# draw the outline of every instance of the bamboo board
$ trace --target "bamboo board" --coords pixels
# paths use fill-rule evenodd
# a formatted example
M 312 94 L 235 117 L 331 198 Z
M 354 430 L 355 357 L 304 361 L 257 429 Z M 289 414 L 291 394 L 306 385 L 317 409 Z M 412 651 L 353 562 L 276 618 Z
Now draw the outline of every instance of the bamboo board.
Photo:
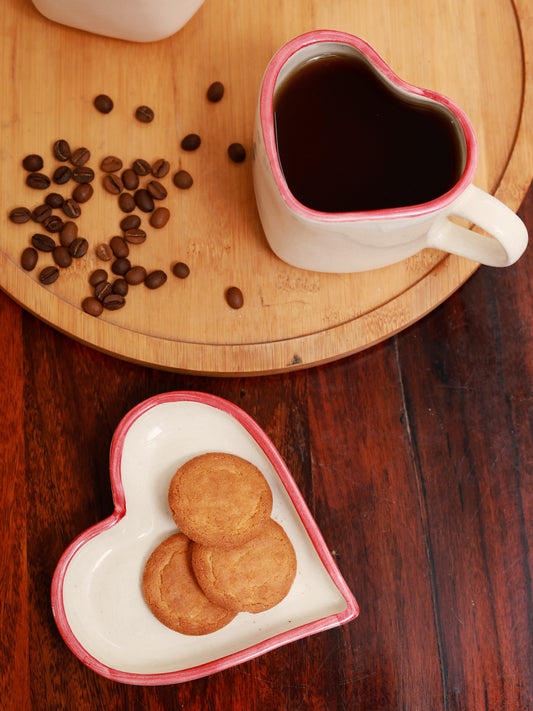
M 327 362 L 367 348 L 408 326 L 442 302 L 476 270 L 477 264 L 430 249 L 400 264 L 364 274 L 340 275 L 311 273 L 288 266 L 270 253 L 255 209 L 251 172 L 253 118 L 262 74 L 273 53 L 289 38 L 311 29 L 330 28 L 351 32 L 367 40 L 402 79 L 449 96 L 466 110 L 478 135 L 481 155 L 475 184 L 494 193 L 516 211 L 533 177 L 533 129 L 531 63 L 533 48 L 533 18 L 522 0 L 450 0 L 338 0 L 334 3 L 305 0 L 244 3 L 233 0 L 207 0 L 190 22 L 173 37 L 151 44 L 134 44 L 63 27 L 42 17 L 28 0 L 3 0 L 0 10 L 2 112 L 0 149 L 1 173 L 0 287 L 30 312 L 74 338 L 117 357 L 160 368 L 207 374 L 234 375 L 280 372 Z M 132 248 L 131 261 L 149 269 L 162 268 L 170 275 L 166 284 L 155 292 L 141 286 L 130 289 L 125 308 L 94 318 L 81 311 L 81 299 L 91 293 L 87 281 L 90 273 L 100 265 L 93 248 L 119 231 L 120 212 L 116 199 L 100 189 L 99 161 L 110 153 L 121 157 L 126 165 L 140 157 L 152 161 L 163 156 L 171 162 L 171 173 L 163 180 L 169 191 L 170 222 L 163 230 L 148 230 L 147 242 Z M 38 225 L 13 225 L 6 216 L 14 206 L 35 207 L 43 198 L 25 185 L 21 160 L 27 153 L 41 153 L 49 175 L 56 166 L 51 146 L 58 137 L 91 150 L 90 166 L 96 170 L 95 193 L 79 219 L 80 234 L 89 240 L 91 250 L 49 286 L 40 285 L 36 272 L 26 273 L 19 266 L 20 255 Z M 188 191 L 178 191 L 169 178 L 180 166 L 192 173 L 195 185 Z M 226 288 L 235 284 L 243 291 L 245 303 L 240 310 L 230 309 L 223 298 Z M 213 80 L 222 80 L 227 90 L 220 104 L 208 104 L 204 92 Z M 237 140 L 249 151 L 245 162 L 236 166 L 227 158 L 226 147 Z M 115 105 L 111 114 L 100 115 L 91 104 L 98 93 L 109 93 Z M 191 131 L 202 135 L 202 146 L 188 155 L 180 149 L 181 138 Z M 152 124 L 139 124 L 133 116 L 136 105 L 150 105 L 156 113 Z M 185 261 L 191 269 L 189 278 L 178 281 L 169 271 L 173 262 Z M 53 263 L 46 255 L 38 265 Z

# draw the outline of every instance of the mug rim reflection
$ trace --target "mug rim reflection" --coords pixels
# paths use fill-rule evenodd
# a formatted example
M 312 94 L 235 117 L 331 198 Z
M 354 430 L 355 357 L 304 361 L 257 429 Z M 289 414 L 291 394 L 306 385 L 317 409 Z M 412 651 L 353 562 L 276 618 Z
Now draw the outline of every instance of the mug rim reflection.
M 336 30 L 316 30 L 298 36 L 289 41 L 278 50 L 271 60 L 264 75 L 259 99 L 259 113 L 264 142 L 269 163 L 279 193 L 290 210 L 304 218 L 312 220 L 331 223 L 406 218 L 430 214 L 449 205 L 473 182 L 478 160 L 478 142 L 472 125 L 465 112 L 453 101 L 440 93 L 412 85 L 396 75 L 375 50 L 364 40 L 354 35 Z M 450 111 L 462 131 L 465 144 L 465 166 L 461 176 L 449 190 L 431 201 L 414 205 L 363 211 L 339 212 L 324 212 L 307 207 L 294 196 L 287 183 L 279 160 L 274 120 L 274 101 L 280 74 L 289 60 L 300 51 L 313 46 L 330 43 L 344 45 L 356 50 L 369 61 L 372 67 L 393 86 L 413 97 L 434 102 Z

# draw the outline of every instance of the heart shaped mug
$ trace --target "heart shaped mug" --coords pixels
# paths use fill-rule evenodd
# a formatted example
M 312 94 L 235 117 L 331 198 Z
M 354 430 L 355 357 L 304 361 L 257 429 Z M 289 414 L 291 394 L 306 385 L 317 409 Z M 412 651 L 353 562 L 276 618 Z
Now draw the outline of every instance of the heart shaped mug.
M 454 102 L 436 92 L 412 86 L 399 78 L 364 40 L 346 33 L 330 30 L 308 32 L 287 42 L 271 59 L 262 81 L 255 120 L 253 178 L 258 211 L 267 240 L 277 257 L 294 266 L 315 271 L 343 273 L 371 270 L 399 262 L 430 246 L 491 266 L 507 266 L 517 261 L 528 245 L 527 229 L 515 213 L 493 196 L 473 185 L 478 157 L 478 142 L 468 117 Z M 450 217 L 463 219 L 482 229 L 488 236 L 453 222 Z

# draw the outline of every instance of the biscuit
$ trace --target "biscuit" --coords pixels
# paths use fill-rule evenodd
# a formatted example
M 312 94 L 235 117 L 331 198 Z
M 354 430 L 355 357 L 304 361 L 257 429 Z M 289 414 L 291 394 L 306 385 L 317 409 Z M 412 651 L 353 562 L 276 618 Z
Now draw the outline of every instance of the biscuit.
M 142 587 L 145 600 L 155 617 L 166 626 L 175 631 L 188 635 L 201 635 L 213 632 L 225 626 L 234 618 L 235 614 L 209 601 L 204 594 L 196 581 L 191 565 L 191 542 L 183 533 L 176 533 L 163 541 L 151 554 L 145 566 L 142 581 Z
M 241 546 L 231 549 L 211 548 L 195 543 L 192 550 L 192 565 L 197 581 L 207 597 L 215 604 L 234 612 L 244 611 L 255 613 L 269 609 L 280 602 L 288 593 L 295 578 L 297 565 L 295 551 L 284 529 L 270 518 L 262 530 L 255 538 Z
M 238 456 L 225 453 L 207 453 L 189 460 L 174 475 L 169 486 L 168 501 L 176 525 L 191 539 L 206 546 L 229 547 L 240 545 L 255 537 L 268 520 L 272 510 L 272 493 L 264 476 L 254 465 Z

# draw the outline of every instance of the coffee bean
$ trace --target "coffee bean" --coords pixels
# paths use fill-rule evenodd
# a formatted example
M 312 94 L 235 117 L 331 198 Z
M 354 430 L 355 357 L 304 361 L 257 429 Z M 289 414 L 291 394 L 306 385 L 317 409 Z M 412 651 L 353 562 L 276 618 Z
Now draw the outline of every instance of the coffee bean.
M 167 190 L 160 182 L 156 180 L 152 180 L 147 184 L 146 188 L 154 200 L 164 200 L 167 196 Z
M 136 190 L 139 186 L 139 178 L 133 169 L 129 168 L 124 170 L 121 176 L 124 187 L 127 190 Z
M 79 204 L 76 200 L 72 199 L 68 199 L 63 202 L 62 209 L 64 213 L 68 218 L 72 218 L 77 219 L 81 214 L 81 209 Z
M 189 276 L 190 270 L 187 264 L 182 262 L 178 262 L 173 265 L 172 270 L 173 274 L 178 278 L 183 279 Z
M 96 317 L 100 316 L 103 310 L 103 306 L 96 298 L 92 297 L 86 297 L 82 302 L 82 309 L 88 314 L 92 316 Z
M 94 287 L 100 283 L 107 281 L 108 274 L 106 270 L 102 269 L 97 269 L 92 272 L 89 278 L 89 284 Z
M 59 216 L 53 214 L 43 220 L 42 225 L 47 231 L 51 233 L 55 233 L 60 232 L 64 224 L 62 220 Z
M 154 202 L 152 197 L 149 192 L 145 189 L 140 189 L 135 192 L 134 197 L 134 201 L 138 208 L 145 212 L 152 212 L 154 209 Z
M 170 169 L 170 163 L 166 160 L 161 158 L 155 161 L 151 167 L 151 171 L 152 175 L 156 178 L 161 178 L 165 177 L 168 173 Z
M 121 159 L 115 156 L 110 155 L 104 158 L 101 163 L 100 167 L 102 171 L 108 173 L 120 170 L 122 168 L 123 164 Z
M 55 263 L 61 268 L 66 268 L 70 266 L 72 262 L 72 256 L 69 251 L 65 246 L 60 245 L 56 247 L 53 251 L 53 258 Z
M 232 286 L 226 290 L 225 296 L 228 304 L 232 309 L 239 309 L 243 306 L 244 302 L 243 295 L 241 291 L 238 287 Z
M 32 172 L 27 175 L 26 179 L 26 183 L 30 188 L 37 189 L 41 190 L 46 189 L 50 186 L 50 179 L 45 174 L 38 172 Z
M 201 143 L 201 139 L 199 135 L 194 133 L 191 133 L 184 137 L 181 143 L 181 149 L 188 151 L 194 151 L 199 147 Z
M 9 214 L 9 218 L 13 223 L 18 224 L 22 224 L 28 222 L 31 218 L 31 213 L 29 209 L 24 207 L 17 207 L 12 210 Z
M 27 271 L 32 271 L 35 267 L 37 263 L 38 259 L 38 253 L 36 249 L 32 247 L 28 247 L 23 250 L 20 261 L 23 269 Z
M 42 252 L 52 252 L 56 245 L 54 239 L 45 234 L 37 233 L 31 237 L 31 242 L 34 248 Z
M 97 258 L 103 261 L 109 261 L 112 259 L 113 255 L 112 251 L 110 247 L 107 243 L 100 243 L 95 249 L 95 251 Z
M 59 237 L 61 245 L 62 245 L 68 248 L 77 237 L 78 235 L 78 229 L 77 224 L 71 221 L 66 221 L 63 225 L 60 232 L 60 237 Z
M 53 151 L 55 158 L 59 161 L 64 162 L 70 159 L 71 154 L 71 150 L 68 142 L 63 139 L 59 139 L 54 143 L 53 147 Z
M 52 208 L 46 204 L 37 206 L 32 212 L 31 215 L 33 221 L 38 223 L 42 223 L 46 219 L 51 216 L 52 212 Z
M 112 111 L 114 105 L 112 100 L 107 94 L 101 94 L 96 96 L 93 102 L 94 106 L 100 113 L 107 114 Z
M 72 177 L 74 181 L 80 184 L 86 184 L 92 182 L 95 176 L 93 169 L 87 166 L 82 166 L 74 168 L 72 172 Z
M 132 244 L 143 244 L 146 240 L 146 232 L 139 228 L 130 228 L 124 232 L 124 239 L 128 242 Z
M 125 297 L 129 290 L 129 286 L 127 282 L 124 278 L 118 278 L 113 281 L 112 287 L 112 292 L 120 295 Z
M 45 199 L 45 203 L 49 205 L 52 209 L 56 209 L 61 207 L 64 201 L 63 196 L 56 192 L 52 192 L 47 195 Z
M 111 269 L 114 274 L 118 276 L 123 276 L 131 269 L 131 265 L 130 261 L 126 258 L 117 258 L 112 264 Z
M 149 163 L 143 159 L 138 159 L 133 162 L 132 168 L 136 174 L 140 176 L 144 176 L 148 175 L 151 171 L 151 167 Z
M 140 122 L 145 123 L 150 123 L 154 118 L 154 111 L 150 107 L 142 105 L 138 107 L 135 112 L 135 116 Z
M 165 272 L 161 270 L 154 270 L 146 276 L 145 280 L 145 284 L 147 288 L 152 289 L 156 289 L 163 285 L 167 281 L 167 276 Z
M 108 192 L 112 194 L 118 195 L 123 191 L 124 187 L 121 178 L 117 175 L 110 173 L 104 177 L 102 182 L 104 189 Z
M 124 192 L 120 194 L 118 202 L 119 206 L 122 211 L 127 213 L 131 212 L 135 209 L 136 203 L 134 197 L 129 193 Z
M 75 166 L 82 166 L 86 164 L 89 160 L 91 155 L 89 150 L 84 147 L 80 147 L 71 153 L 70 162 Z
M 59 275 L 59 269 L 53 266 L 49 266 L 42 269 L 39 275 L 39 279 L 43 284 L 48 285 L 52 284 L 58 279 Z
M 88 247 L 88 243 L 87 239 L 81 237 L 77 237 L 71 244 L 69 248 L 70 253 L 73 257 L 77 259 L 83 257 L 87 253 Z
M 110 293 L 103 301 L 104 308 L 113 311 L 121 309 L 125 304 L 125 298 L 119 294 Z
M 118 259 L 127 257 L 129 254 L 129 248 L 127 243 L 122 237 L 118 236 L 113 236 L 111 239 L 109 244 L 114 256 Z
M 112 285 L 106 280 L 104 280 L 95 285 L 94 286 L 94 295 L 99 301 L 103 301 L 108 295 L 112 293 Z
M 192 176 L 188 172 L 184 170 L 180 170 L 174 175 L 173 180 L 175 186 L 181 189 L 188 189 L 192 186 L 193 182 Z
M 141 218 L 137 215 L 128 215 L 120 221 L 120 226 L 123 231 L 130 229 L 136 229 L 140 227 L 141 222 Z
M 92 196 L 94 191 L 92 185 L 89 183 L 85 184 L 79 184 L 74 190 L 72 194 L 72 198 L 78 203 L 84 203 L 88 201 Z
M 227 152 L 231 160 L 236 163 L 240 163 L 244 161 L 246 157 L 246 151 L 243 145 L 239 143 L 232 143 L 228 148 Z
M 66 184 L 72 176 L 72 171 L 68 166 L 64 165 L 57 168 L 54 172 L 52 178 L 53 182 L 60 185 Z
M 214 81 L 208 88 L 206 94 L 208 101 L 215 103 L 221 100 L 223 96 L 224 92 L 224 85 L 219 81 Z
M 167 224 L 170 217 L 170 213 L 168 209 L 164 207 L 157 207 L 151 215 L 149 220 L 152 227 L 159 229 L 163 227 Z
M 141 266 L 132 266 L 124 275 L 125 279 L 129 285 L 137 285 L 142 283 L 146 277 L 146 269 Z
M 36 172 L 42 170 L 44 164 L 43 159 L 40 155 L 36 154 L 29 154 L 23 159 L 22 164 L 25 170 L 29 172 Z

